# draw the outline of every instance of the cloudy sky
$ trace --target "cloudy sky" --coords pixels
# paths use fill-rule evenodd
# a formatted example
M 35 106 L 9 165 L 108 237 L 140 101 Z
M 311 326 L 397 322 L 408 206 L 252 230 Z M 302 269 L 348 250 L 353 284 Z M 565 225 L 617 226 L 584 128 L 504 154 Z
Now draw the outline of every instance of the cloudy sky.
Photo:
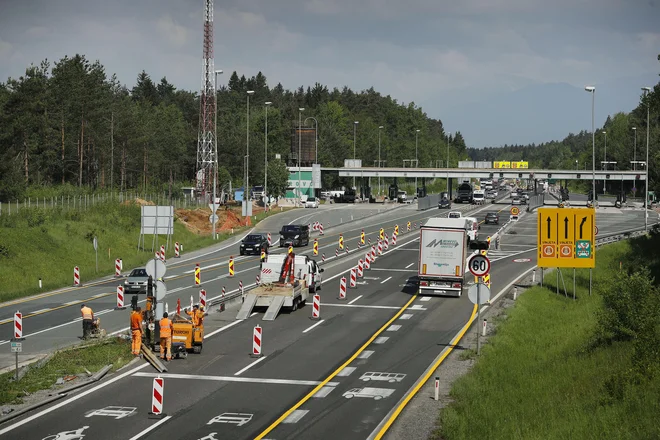
M 252 75 L 262 70 L 271 86 L 280 81 L 287 88 L 318 83 L 360 90 L 371 87 L 402 102 L 420 104 L 429 116 L 445 121 L 448 131 L 462 130 L 469 145 L 477 146 L 549 140 L 548 136 L 562 137 L 570 131 L 590 128 L 590 99 L 580 90 L 587 84 L 596 84 L 607 98 L 597 111 L 597 121 L 617 110 L 628 111 L 637 104 L 639 86 L 656 84 L 660 70 L 660 0 L 244 0 L 215 1 L 215 68 Z M 131 87 L 138 72 L 145 69 L 156 81 L 164 75 L 180 89 L 198 90 L 201 71 L 203 0 L 0 0 L 0 80 L 21 75 L 28 64 L 78 53 L 97 60 Z M 555 117 L 563 111 L 555 105 L 543 105 L 544 100 L 557 94 L 543 85 L 555 83 L 574 88 L 587 113 L 579 122 Z M 510 93 L 527 94 L 527 101 L 538 102 L 538 122 L 543 121 L 544 131 L 532 127 L 511 129 L 517 116 L 506 106 Z M 498 107 L 501 102 L 503 110 L 486 115 L 471 111 L 484 107 Z

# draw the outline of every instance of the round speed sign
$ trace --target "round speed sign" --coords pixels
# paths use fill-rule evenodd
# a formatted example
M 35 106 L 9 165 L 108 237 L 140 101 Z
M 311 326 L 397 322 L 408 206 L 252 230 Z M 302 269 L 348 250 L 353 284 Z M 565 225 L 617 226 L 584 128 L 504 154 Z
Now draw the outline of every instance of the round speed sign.
M 490 261 L 485 255 L 476 254 L 469 260 L 468 265 L 470 272 L 475 276 L 480 277 L 484 276 L 489 273 L 490 269 Z

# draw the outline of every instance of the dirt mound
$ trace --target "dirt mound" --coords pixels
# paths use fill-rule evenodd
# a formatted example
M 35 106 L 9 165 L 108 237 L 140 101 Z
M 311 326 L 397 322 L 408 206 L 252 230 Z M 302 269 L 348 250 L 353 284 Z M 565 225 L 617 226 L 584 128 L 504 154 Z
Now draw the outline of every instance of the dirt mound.
M 185 225 L 187 229 L 196 234 L 205 235 L 212 233 L 213 227 L 209 220 L 211 213 L 210 209 L 201 208 L 195 209 L 176 209 L 174 213 L 176 220 Z M 252 226 L 252 218 L 245 218 L 241 216 L 241 208 L 232 207 L 227 209 L 221 208 L 217 211 L 218 221 L 216 225 L 218 232 L 228 232 L 246 225 L 246 220 L 248 226 Z

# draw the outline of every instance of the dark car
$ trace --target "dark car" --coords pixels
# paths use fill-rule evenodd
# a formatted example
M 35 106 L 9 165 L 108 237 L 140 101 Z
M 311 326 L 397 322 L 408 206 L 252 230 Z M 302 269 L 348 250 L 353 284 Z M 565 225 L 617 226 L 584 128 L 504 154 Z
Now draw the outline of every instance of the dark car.
M 440 200 L 438 206 L 439 209 L 450 209 L 451 207 L 451 202 L 448 198 L 444 198 Z
M 131 271 L 124 283 L 124 290 L 125 294 L 134 293 L 146 293 L 148 279 L 148 275 L 145 268 L 136 268 Z
M 251 254 L 260 254 L 262 248 L 268 248 L 268 243 L 267 239 L 264 235 L 260 234 L 249 234 L 241 241 L 240 248 L 240 255 Z
M 486 214 L 485 219 L 485 224 L 498 224 L 499 222 L 499 217 L 498 213 L 492 212 L 490 212 Z
M 280 232 L 280 241 L 279 246 L 283 247 L 291 245 L 292 246 L 305 246 L 309 244 L 309 229 L 308 225 L 284 225 Z

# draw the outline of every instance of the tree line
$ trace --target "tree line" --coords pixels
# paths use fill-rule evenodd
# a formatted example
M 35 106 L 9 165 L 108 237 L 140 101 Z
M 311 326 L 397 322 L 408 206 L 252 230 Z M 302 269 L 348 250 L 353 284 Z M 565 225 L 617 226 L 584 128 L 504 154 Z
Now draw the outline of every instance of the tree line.
M 173 183 L 193 185 L 196 165 L 199 118 L 199 93 L 178 89 L 165 78 L 155 82 L 146 71 L 140 72 L 131 88 L 121 84 L 115 75 L 109 75 L 99 61 L 92 62 L 78 54 L 52 63 L 48 60 L 28 67 L 23 75 L 0 84 L 0 201 L 24 197 L 31 188 L 66 184 L 88 189 L 158 191 Z M 465 140 L 459 131 L 448 137 L 441 121 L 429 117 L 414 103 L 401 103 L 389 96 L 383 96 L 373 89 L 355 92 L 348 87 L 330 89 L 320 83 L 288 91 L 279 83 L 271 88 L 262 72 L 248 78 L 233 71 L 226 86 L 217 87 L 219 185 L 241 186 L 243 177 L 243 157 L 246 150 L 247 90 L 255 91 L 250 97 L 250 182 L 256 184 L 263 183 L 266 101 L 272 102 L 268 109 L 268 150 L 269 162 L 279 153 L 283 161 L 290 162 L 292 129 L 298 124 L 299 108 L 305 108 L 301 119 L 312 117 L 318 121 L 319 163 L 329 167 L 343 166 L 344 159 L 353 157 L 354 120 L 359 122 L 356 132 L 356 156 L 367 166 L 373 166 L 378 158 L 378 140 L 380 131 L 381 157 L 386 166 L 402 166 L 404 159 L 414 159 L 416 149 L 420 167 L 435 166 L 446 161 L 448 143 L 451 165 L 467 157 Z M 304 125 L 312 128 L 317 124 L 309 118 Z M 336 185 L 343 183 L 336 179 L 325 184 Z

